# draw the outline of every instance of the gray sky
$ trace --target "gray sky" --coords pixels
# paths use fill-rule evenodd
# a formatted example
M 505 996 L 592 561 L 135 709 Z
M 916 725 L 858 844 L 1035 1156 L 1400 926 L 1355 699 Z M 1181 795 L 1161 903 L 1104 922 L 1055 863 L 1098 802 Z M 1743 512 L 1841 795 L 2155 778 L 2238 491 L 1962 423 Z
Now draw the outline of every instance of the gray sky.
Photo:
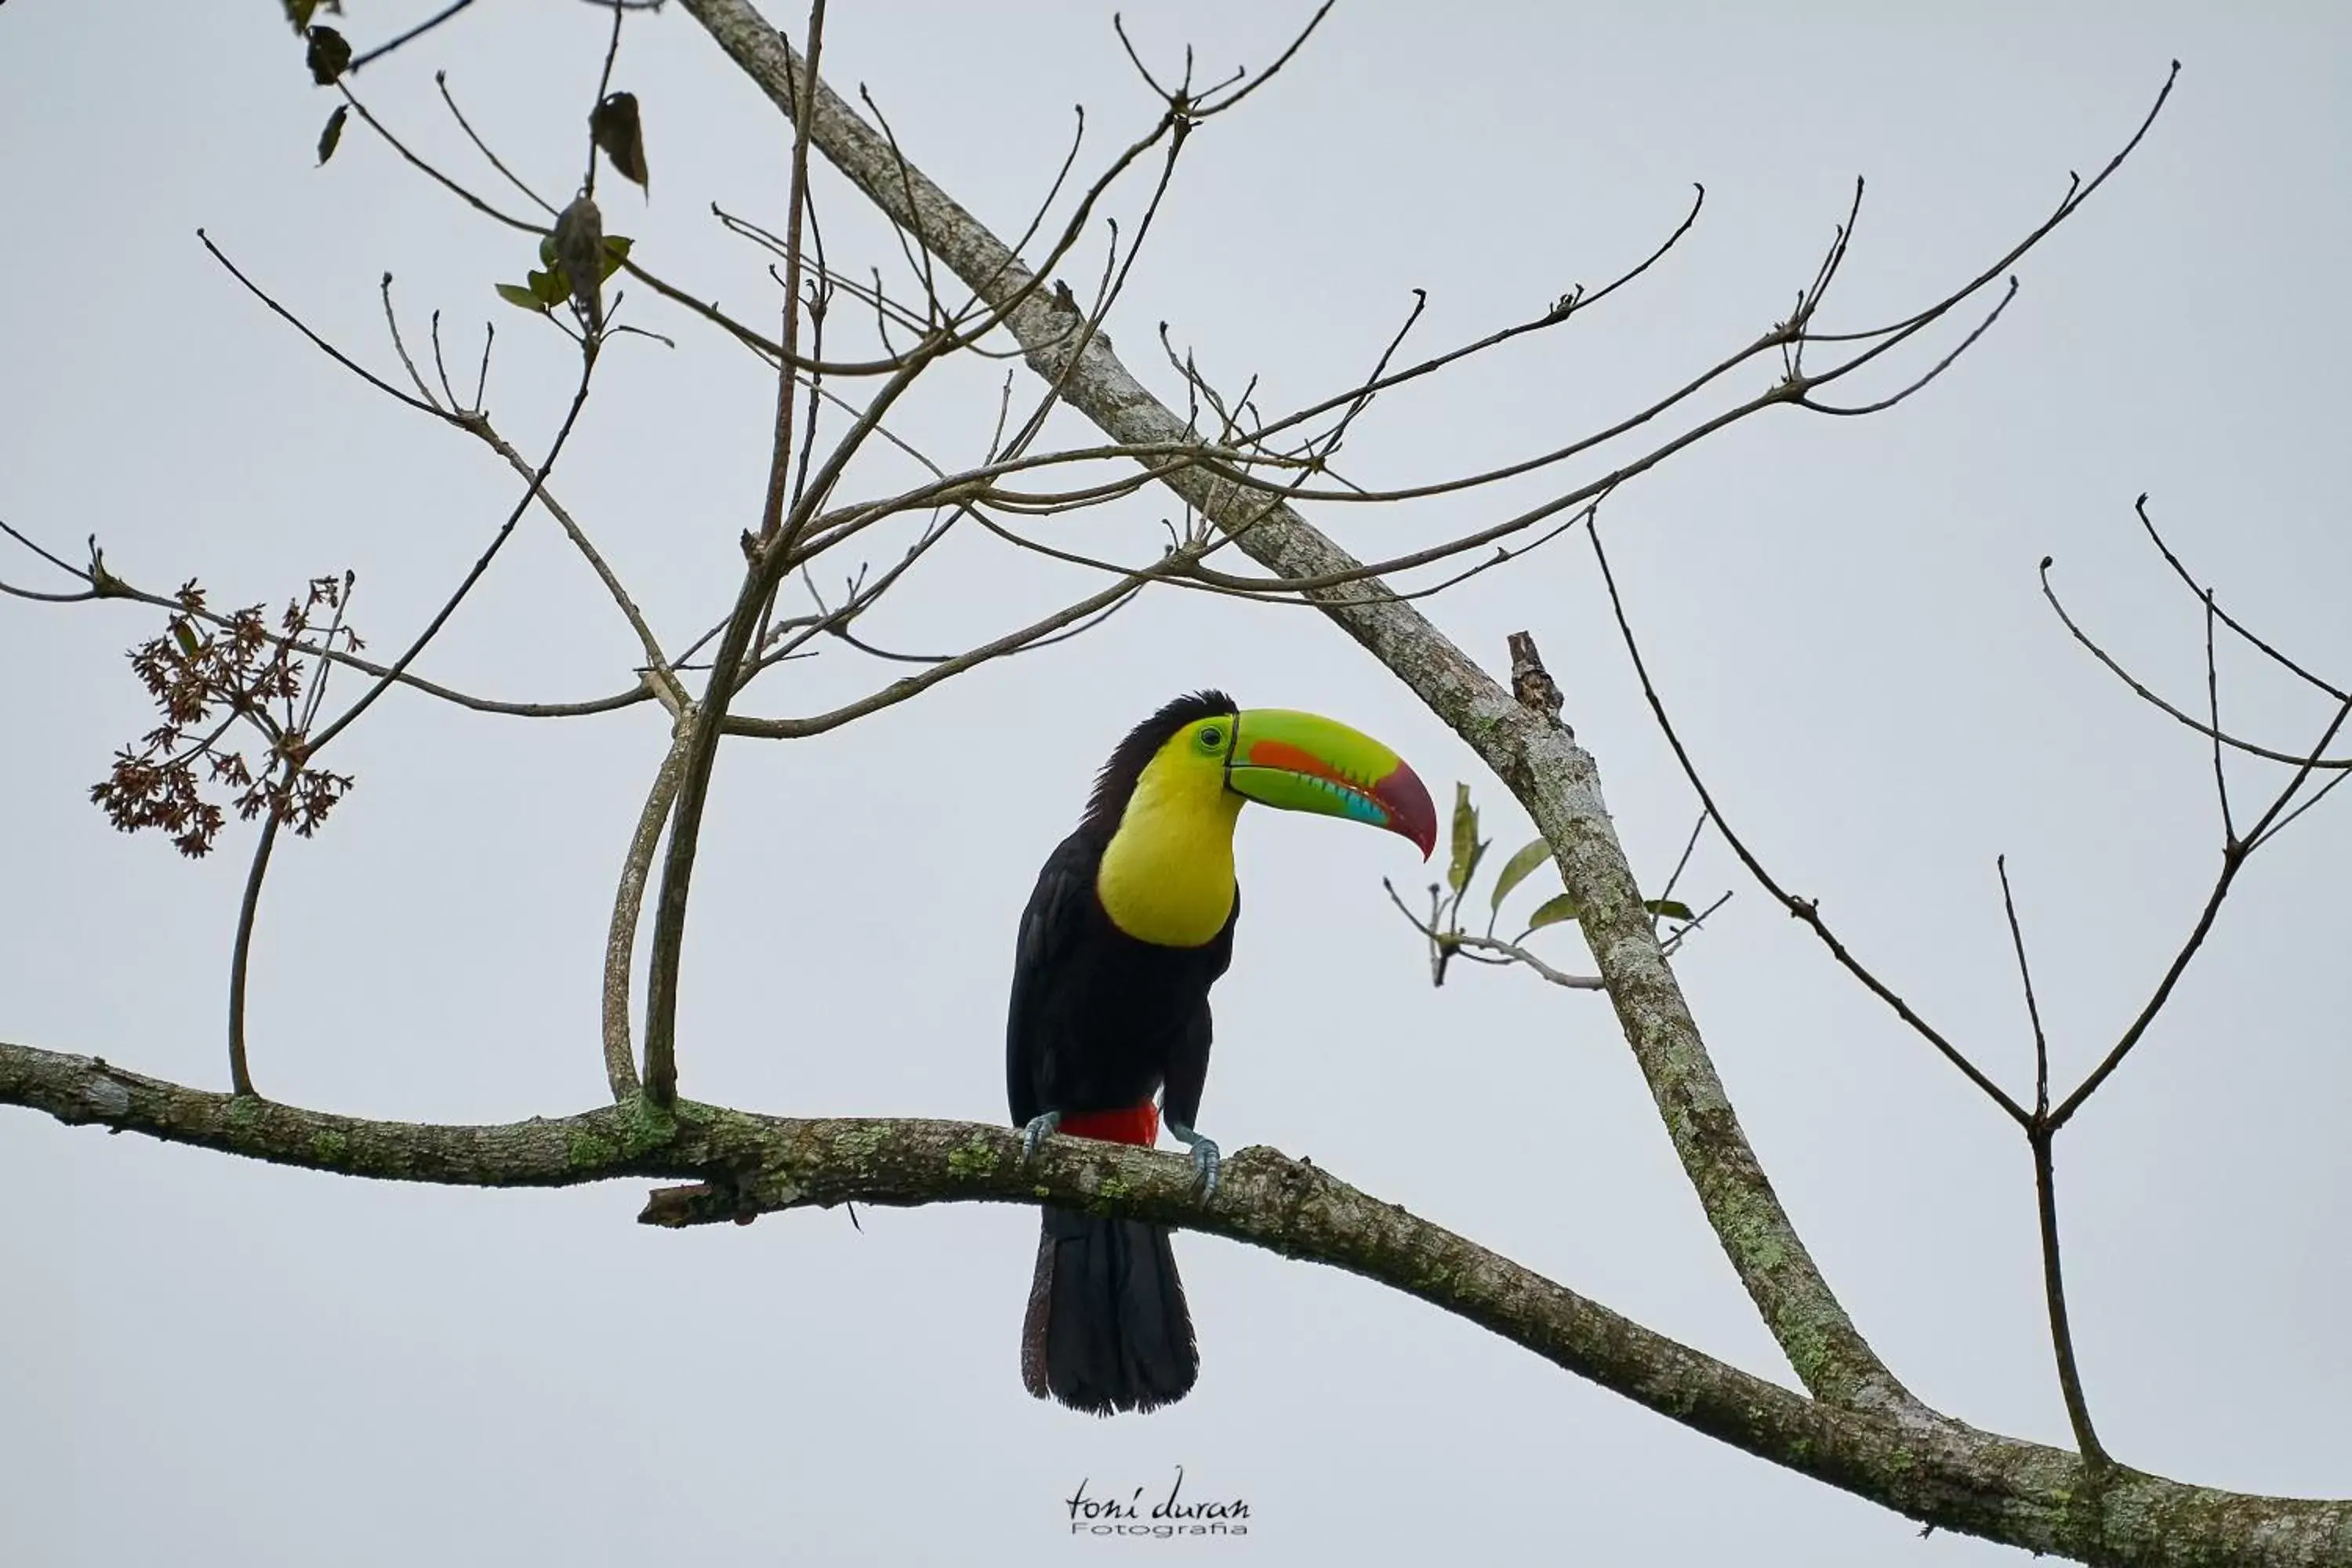
M 2053 554 L 2071 602 L 2168 692 L 2194 700 L 2200 620 L 2137 533 L 2139 491 L 2226 603 L 2316 667 L 2352 674 L 2336 465 L 2352 242 L 2342 12 L 2179 7 L 1425 7 L 1344 2 L 1286 78 L 1192 144 L 1111 332 L 1163 396 L 1160 321 L 1227 384 L 1279 409 L 1349 384 L 1386 342 L 1414 286 L 1432 348 L 1517 319 L 1643 254 L 1705 182 L 1698 231 L 1639 290 L 1444 384 L 1382 406 L 1352 447 L 1367 480 L 1428 479 L 1557 444 L 1712 362 L 1782 315 L 1843 213 L 1853 176 L 1871 182 L 1833 325 L 1913 308 L 1994 258 L 2128 134 L 2178 55 L 2186 69 L 2135 162 L 2022 269 L 2023 291 L 2000 327 L 1938 386 L 1867 421 L 1788 414 L 1715 438 L 1620 497 L 1607 521 L 1656 675 L 1733 820 L 1882 972 L 2020 1093 L 2030 1041 L 2001 924 L 1993 858 L 2010 856 L 2061 1078 L 2071 1082 L 2138 1006 L 2201 899 L 2219 842 L 2205 754 L 2066 639 L 2035 589 Z M 1061 1547 L 1064 1498 L 1163 1489 L 1181 1463 L 1190 1491 L 1252 1508 L 1250 1541 L 1154 1547 L 1283 1561 L 1991 1562 L 2000 1549 L 1940 1536 L 1713 1445 L 1422 1304 L 1214 1238 L 1179 1237 L 1204 1372 L 1181 1405 L 1096 1424 L 1020 1390 L 1015 1344 L 1036 1218 L 1024 1209 L 835 1213 L 657 1234 L 630 1187 L 488 1194 L 362 1184 L 0 1115 L 0 1555 L 11 1563 L 1024 1562 Z M 306 346 L 221 273 L 194 228 L 371 366 L 394 374 L 374 284 L 388 268 L 470 364 L 481 319 L 496 319 L 490 407 L 535 452 L 561 416 L 570 351 L 489 292 L 529 265 L 529 243 L 474 216 L 354 125 L 325 170 L 310 167 L 329 96 L 309 87 L 276 8 L 18 4 L 0 13 L 0 515 L 66 552 L 97 532 L 111 566 L 145 586 L 200 576 L 224 604 L 281 599 L 307 575 L 355 569 L 356 620 L 394 648 L 446 593 L 517 494 L 463 437 L 396 407 Z M 697 880 L 682 1018 L 686 1091 L 786 1112 L 1002 1116 L 1001 1019 L 1013 921 L 1092 769 L 1139 714 L 1174 690 L 1225 683 L 1247 702 L 1344 717 L 1396 745 L 1441 793 L 1469 778 L 1507 849 L 1527 837 L 1500 788 L 1388 675 L 1309 612 L 1148 599 L 1086 642 L 1020 658 L 820 742 L 730 748 Z M 2061 1145 L 2064 1224 L 2084 1372 L 2104 1437 L 2119 1458 L 2201 1483 L 2273 1491 L 2352 1493 L 2341 1414 L 2347 973 L 2335 895 L 2352 877 L 2343 808 L 2322 809 L 2247 876 L 2176 1005 Z M 1420 874 L 1394 840 L 1264 813 L 1245 817 L 1248 901 L 1202 1123 L 1229 1152 L 1257 1142 L 1457 1228 L 1712 1354 L 1789 1377 L 1697 1212 L 1603 1003 L 1495 972 L 1433 991 L 1378 879 Z M 503 1120 L 582 1109 L 603 1097 L 595 1037 L 603 926 L 625 837 L 664 738 L 650 710 L 562 726 L 388 700 L 342 744 L 358 791 L 316 842 L 288 843 L 268 887 L 256 954 L 255 1072 L 265 1091 L 311 1107 L 424 1121 Z M 2066 1427 L 2049 1365 L 2022 1142 L 1774 912 L 1718 847 L 1700 856 L 1700 893 L 1740 890 L 1678 966 L 1729 1090 L 1815 1256 L 1895 1371 L 1927 1399 L 1975 1424 L 2052 1442 Z M 0 605 L 0 1036 L 219 1086 L 227 948 L 249 835 L 201 866 L 116 834 L 82 797 L 114 748 L 151 721 L 120 653 L 160 618 L 119 607 Z M 1087 104 L 1089 162 L 1148 125 L 1155 106 L 1128 73 L 1107 9 L 1002 4 L 835 6 L 827 75 L 870 85 L 913 155 L 1000 231 L 1019 228 Z M 556 487 L 672 637 L 723 605 L 765 467 L 772 388 L 751 359 L 646 300 L 634 318 L 682 342 L 620 344 Z M 631 26 L 616 79 L 644 100 L 655 198 L 604 201 L 656 270 L 766 319 L 761 257 L 725 237 L 711 202 L 772 220 L 782 210 L 784 125 L 682 12 Z M 1645 881 L 1662 879 L 1695 805 L 1634 687 L 1578 540 L 1435 601 L 1439 624 L 1494 668 L 1511 628 L 1535 629 Z M 372 105 L 488 193 L 432 90 L 451 84 L 499 150 L 551 191 L 569 190 L 602 34 L 572 5 L 486 5 L 359 82 Z M 429 672 L 524 698 L 596 695 L 629 681 L 634 645 L 542 516 L 425 660 Z M 971 542 L 866 626 L 923 650 L 964 647 L 1067 597 L 1076 577 Z M 1153 60 L 1263 65 L 1298 6 L 1136 6 L 1129 26 Z M 1390 553 L 1503 515 L 1540 491 L 1317 514 L 1360 553 Z M 2224 699 L 2241 727 L 2292 745 L 2316 710 L 2242 658 L 2224 661 Z M 801 713 L 896 674 L 834 652 L 759 689 L 762 711 Z M 955 383 L 909 411 L 907 434 L 976 452 L 994 415 L 985 377 Z M 823 188 L 836 259 L 897 252 L 836 182 Z M 363 46 L 436 7 L 353 0 L 348 30 Z M 1147 540 L 1168 504 L 1134 502 L 1066 536 Z

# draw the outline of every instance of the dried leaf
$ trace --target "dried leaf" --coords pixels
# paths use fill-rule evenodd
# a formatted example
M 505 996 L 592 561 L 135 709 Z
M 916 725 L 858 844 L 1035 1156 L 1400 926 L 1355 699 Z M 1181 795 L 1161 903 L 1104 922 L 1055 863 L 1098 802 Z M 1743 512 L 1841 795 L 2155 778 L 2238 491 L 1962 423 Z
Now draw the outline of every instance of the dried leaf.
M 306 64 L 318 85 L 332 85 L 350 66 L 353 52 L 349 43 L 337 29 L 318 25 L 308 29 L 309 45 L 306 53 Z
M 331 113 L 317 144 L 318 163 L 321 166 L 331 157 L 337 149 L 348 114 L 348 105 L 338 104 Z
M 593 144 L 604 152 L 618 174 L 650 192 L 638 103 L 633 93 L 617 91 L 608 95 L 591 113 L 591 127 Z

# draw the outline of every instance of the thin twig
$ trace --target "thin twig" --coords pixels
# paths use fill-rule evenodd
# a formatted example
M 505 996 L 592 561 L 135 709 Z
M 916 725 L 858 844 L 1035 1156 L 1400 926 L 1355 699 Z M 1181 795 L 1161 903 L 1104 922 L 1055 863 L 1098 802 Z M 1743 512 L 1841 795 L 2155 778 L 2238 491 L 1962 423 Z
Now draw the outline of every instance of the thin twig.
M 542 197 L 507 165 L 475 130 L 456 102 L 446 80 L 446 71 L 436 71 L 435 80 L 441 97 L 461 130 L 490 165 L 527 199 L 544 210 L 551 219 L 558 216 L 558 209 Z
M 1501 963 L 1523 964 L 1549 983 L 1568 989 L 1591 991 L 1605 990 L 1605 982 L 1599 976 L 1577 974 L 1560 971 L 1522 946 L 1498 939 L 1455 931 L 1442 931 L 1414 914 L 1397 893 L 1391 882 L 1384 877 L 1381 884 L 1394 904 L 1411 924 L 1439 951 L 1463 950 L 1464 957 L 1486 953 L 1497 955 Z
M 2209 705 L 2209 724 L 2211 733 L 2211 762 L 2226 843 L 2234 843 L 2237 837 L 2224 765 L 2219 713 L 2218 676 L 2215 646 L 2216 606 L 2210 590 L 2204 596 L 2204 636 Z
M 315 753 L 348 728 L 394 684 L 445 626 L 496 558 L 523 514 L 537 499 L 575 426 L 592 384 L 594 356 L 585 355 L 579 386 L 545 460 L 539 466 L 522 497 L 516 503 L 485 551 L 428 624 L 373 686 L 311 742 L 310 749 Z
M 2063 1126 L 2119 1067 L 2152 1025 L 2208 936 L 2237 876 L 2253 852 L 2273 833 L 2316 765 L 2316 759 L 2352 715 L 2352 700 L 2347 700 L 2335 714 L 2305 763 L 2241 841 L 2233 838 L 2223 849 L 2220 872 L 2199 917 L 2146 1004 L 2104 1058 L 2047 1120 L 2053 1130 Z
M 1116 605 L 1139 586 L 1181 569 L 1181 552 L 1156 566 L 1146 569 L 1017 630 L 1003 635 L 958 656 L 827 712 L 799 719 L 764 719 L 730 716 L 724 721 L 730 734 L 772 739 L 798 739 L 823 733 L 911 698 L 950 677 L 1013 653 Z
M 2136 499 L 2135 512 L 2149 538 L 2171 569 L 2191 593 L 2202 599 L 2222 624 L 2263 655 L 2336 701 L 2352 700 L 2352 694 L 2318 676 L 2275 647 L 2215 603 L 2212 590 L 2199 583 L 2157 530 L 2148 510 L 2149 497 L 2145 491 Z
M 346 73 L 355 73 L 367 65 L 443 25 L 468 8 L 475 0 L 454 0 L 446 8 L 383 44 L 370 49 L 352 59 L 346 68 Z
M 2009 879 L 2006 872 L 2005 856 L 1997 857 L 1997 870 L 2001 887 L 2005 915 L 2011 931 L 2033 1037 L 2036 1069 L 2035 1119 L 2046 1118 L 2049 1109 L 2048 1088 L 2048 1048 Z
M 625 12 L 621 6 L 614 5 L 610 36 L 592 107 L 591 124 L 584 174 L 581 188 L 583 195 L 593 199 L 597 164 L 597 149 L 593 129 L 594 110 L 602 108 L 607 96 L 621 39 Z
M 2044 555 L 2039 566 L 2043 595 L 2074 639 L 2141 700 L 2188 728 L 2248 755 L 2289 765 L 2324 770 L 2352 769 L 2352 757 L 2314 757 L 2284 752 L 2222 731 L 2179 708 L 2146 686 L 2083 629 L 2056 594 L 2050 576 L 2054 559 Z
M 343 353 L 257 286 L 226 256 L 201 227 L 196 235 L 209 253 L 265 306 L 290 324 L 321 352 L 381 391 L 409 406 L 450 423 L 459 423 L 459 416 L 436 405 L 429 397 L 421 399 L 408 395 Z
M 2023 1107 L 1972 1063 L 1961 1051 L 1850 952 L 1820 916 L 1817 900 L 1802 900 L 1784 890 L 1731 828 L 1704 783 L 1669 718 L 1646 668 L 1616 585 L 1596 526 L 1588 530 L 1622 637 L 1646 700 L 1664 736 L 1706 810 L 1742 863 L 1780 905 L 1810 927 L 1836 961 L 2021 1127 L 2032 1120 Z
M 1660 900 L 1671 900 L 1692 858 L 1697 842 L 1708 820 L 1708 814 L 1703 810 L 1699 815 L 1669 878 L 1658 896 Z

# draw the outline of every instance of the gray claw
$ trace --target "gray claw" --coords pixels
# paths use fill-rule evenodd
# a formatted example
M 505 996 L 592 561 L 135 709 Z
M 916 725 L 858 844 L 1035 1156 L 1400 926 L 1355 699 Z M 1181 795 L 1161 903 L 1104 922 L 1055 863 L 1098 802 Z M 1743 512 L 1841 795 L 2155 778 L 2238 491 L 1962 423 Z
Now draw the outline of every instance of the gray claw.
M 1026 1164 L 1034 1161 L 1037 1146 L 1044 1137 L 1057 1131 L 1063 1114 L 1057 1110 L 1043 1112 L 1026 1123 L 1022 1131 L 1022 1163 Z
M 1221 1152 L 1215 1142 L 1172 1118 L 1166 1118 L 1165 1124 L 1171 1135 L 1189 1147 L 1194 1166 L 1196 1180 L 1202 1188 L 1204 1199 L 1213 1199 L 1217 1189 L 1221 1163 Z

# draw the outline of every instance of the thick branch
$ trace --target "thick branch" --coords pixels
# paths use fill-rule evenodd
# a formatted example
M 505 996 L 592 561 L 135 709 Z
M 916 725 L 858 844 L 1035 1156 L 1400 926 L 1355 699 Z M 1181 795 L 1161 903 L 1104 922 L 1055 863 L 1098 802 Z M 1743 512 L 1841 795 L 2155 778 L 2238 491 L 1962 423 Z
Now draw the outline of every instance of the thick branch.
M 2213 1491 L 2123 1468 L 2095 1486 L 2075 1455 L 1979 1431 L 1917 1409 L 1858 1410 L 1821 1404 L 1681 1345 L 1509 1260 L 1268 1148 L 1247 1149 L 1227 1160 L 1214 1205 L 1201 1200 L 1185 1158 L 1087 1140 L 1049 1137 L 1030 1166 L 1017 1163 L 1017 1134 L 1006 1128 L 930 1120 L 776 1119 L 681 1100 L 666 1110 L 640 1097 L 576 1115 L 493 1126 L 437 1126 L 368 1121 L 173 1085 L 87 1058 L 0 1042 L 0 1102 L 41 1110 L 68 1124 L 90 1124 L 290 1166 L 380 1179 L 490 1187 L 562 1187 L 627 1177 L 686 1177 L 707 1185 L 656 1193 L 643 1218 L 662 1225 L 742 1218 L 763 1211 L 856 1201 L 891 1205 L 980 1201 L 1062 1205 L 1149 1217 L 1346 1269 L 1434 1304 L 1701 1433 L 1932 1525 L 2091 1561 L 2179 1564 L 2352 1564 L 2352 1502 L 2269 1499 Z
M 1416 611 L 1377 581 L 1349 580 L 1309 596 L 1463 736 L 1514 793 L 1555 849 L 1567 889 L 1579 901 L 1585 935 L 1672 1141 L 1729 1258 L 1805 1386 L 1837 1403 L 1909 1405 L 1911 1397 L 1869 1347 L 1822 1278 L 1746 1140 L 1663 952 L 1599 790 L 1594 761 L 1555 718 L 1523 706 Z M 813 144 L 901 227 L 921 234 L 944 263 L 986 300 L 1013 302 L 1004 318 L 1037 374 L 1061 387 L 1064 398 L 1119 443 L 1187 441 L 1186 423 L 1134 379 L 1098 332 L 1072 358 L 1066 321 L 1029 271 L 989 230 L 937 187 L 820 81 L 809 132 Z M 1262 565 L 1287 579 L 1317 579 L 1355 572 L 1359 563 L 1286 506 L 1199 468 L 1179 468 L 1166 482 Z M 780 108 L 789 113 L 800 63 L 782 39 L 746 0 L 684 0 L 685 6 Z

